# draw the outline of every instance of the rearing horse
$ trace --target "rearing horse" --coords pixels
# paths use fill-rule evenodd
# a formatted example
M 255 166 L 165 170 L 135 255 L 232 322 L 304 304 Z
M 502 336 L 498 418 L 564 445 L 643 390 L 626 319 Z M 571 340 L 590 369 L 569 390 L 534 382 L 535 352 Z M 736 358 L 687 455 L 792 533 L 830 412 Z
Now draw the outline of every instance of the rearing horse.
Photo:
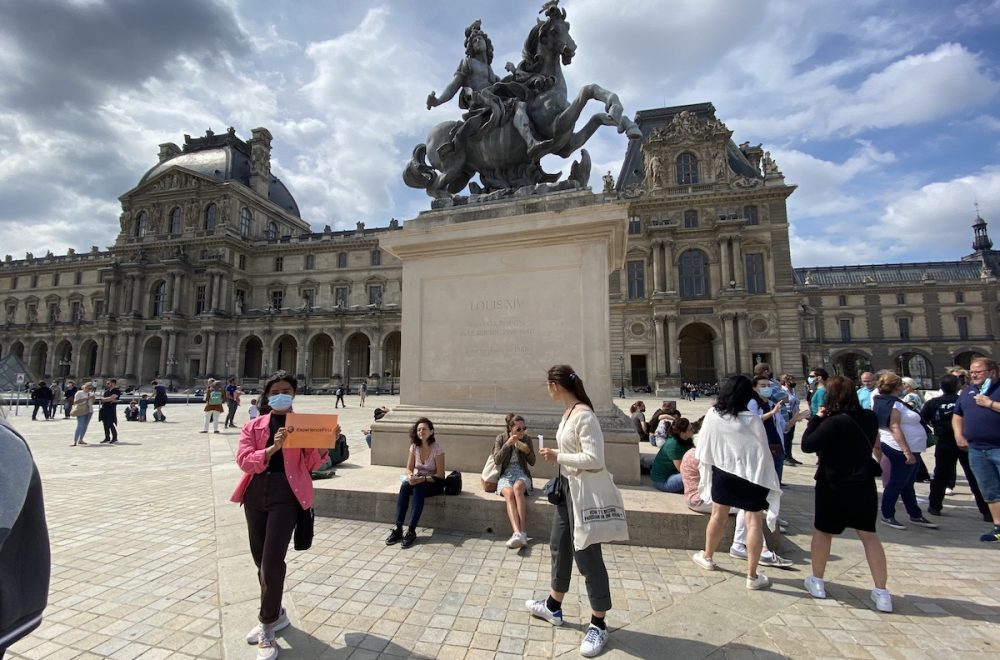
M 521 64 L 515 70 L 509 63 L 507 67 L 511 74 L 488 90 L 492 95 L 510 103 L 524 102 L 531 125 L 540 142 L 530 151 L 510 121 L 490 121 L 485 129 L 473 134 L 455 149 L 448 148 L 461 122 L 442 122 L 432 129 L 425 144 L 417 145 L 403 176 L 405 183 L 412 187 L 425 189 L 432 198 L 448 198 L 461 192 L 478 172 L 483 187 L 472 184 L 475 192 L 489 192 L 557 181 L 560 175 L 544 173 L 538 162 L 546 154 L 568 157 L 585 144 L 601 125 L 615 126 L 631 139 L 641 138 L 641 132 L 634 122 L 624 115 L 622 105 L 617 95 L 596 84 L 585 85 L 573 101 L 569 102 L 562 66 L 571 64 L 577 47 L 570 34 L 565 10 L 553 7 L 546 12 L 547 20 L 537 22 L 525 41 Z M 590 99 L 604 103 L 604 111 L 591 116 L 581 130 L 574 131 L 576 123 Z

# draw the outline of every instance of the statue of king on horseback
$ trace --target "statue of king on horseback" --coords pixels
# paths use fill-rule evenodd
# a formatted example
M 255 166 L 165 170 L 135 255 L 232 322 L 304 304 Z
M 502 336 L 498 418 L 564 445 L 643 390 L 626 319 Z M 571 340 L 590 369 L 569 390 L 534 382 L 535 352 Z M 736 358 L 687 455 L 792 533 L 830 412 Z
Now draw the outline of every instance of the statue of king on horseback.
M 541 183 L 544 190 L 586 187 L 591 163 L 587 151 L 582 149 L 580 160 L 573 165 L 569 179 L 556 185 L 560 175 L 543 172 L 539 160 L 550 153 L 566 158 L 582 147 L 601 125 L 614 126 L 631 139 L 642 138 L 637 125 L 625 115 L 617 95 L 595 84 L 586 85 L 570 103 L 561 66 L 570 64 L 576 51 L 564 10 L 558 8 L 558 0 L 548 0 L 540 12 L 546 17 L 534 26 L 525 41 L 520 65 L 506 64 L 508 75 L 501 79 L 492 71 L 493 45 L 478 19 L 465 30 L 466 56 L 439 98 L 433 91 L 427 98 L 428 109 L 447 102 L 458 94 L 460 108 L 466 111 L 461 121 L 442 122 L 432 129 L 425 144 L 418 144 L 402 177 L 408 186 L 424 189 L 436 200 L 462 201 L 458 194 L 468 185 L 472 194 L 501 196 L 527 190 L 537 191 Z M 605 111 L 594 114 L 579 131 L 574 130 L 588 100 L 602 101 Z M 477 173 L 481 183 L 470 182 Z

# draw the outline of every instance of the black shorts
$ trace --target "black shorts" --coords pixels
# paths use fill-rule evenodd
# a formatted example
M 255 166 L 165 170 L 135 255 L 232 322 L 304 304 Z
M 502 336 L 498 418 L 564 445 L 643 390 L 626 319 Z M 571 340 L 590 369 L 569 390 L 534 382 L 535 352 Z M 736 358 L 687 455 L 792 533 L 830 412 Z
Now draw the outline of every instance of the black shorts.
M 846 528 L 875 533 L 879 502 L 875 481 L 869 480 L 860 482 L 840 481 L 821 481 L 816 481 L 814 526 L 817 530 L 829 534 L 840 535 Z
M 713 502 L 753 512 L 761 511 L 768 508 L 767 497 L 769 493 L 769 489 L 722 470 L 712 465 L 712 475 L 711 494 Z

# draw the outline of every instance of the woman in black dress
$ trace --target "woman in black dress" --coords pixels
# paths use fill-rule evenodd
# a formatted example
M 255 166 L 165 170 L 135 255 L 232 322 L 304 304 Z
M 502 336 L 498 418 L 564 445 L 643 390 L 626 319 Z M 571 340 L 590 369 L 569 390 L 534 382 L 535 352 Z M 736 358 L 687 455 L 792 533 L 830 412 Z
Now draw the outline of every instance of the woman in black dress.
M 886 588 L 887 574 L 886 557 L 875 527 L 879 507 L 875 478 L 879 472 L 878 422 L 875 413 L 861 408 L 853 382 L 844 376 L 834 376 L 827 381 L 825 402 L 817 415 L 811 418 L 802 440 L 802 452 L 819 453 L 819 464 L 816 474 L 814 530 L 811 545 L 812 575 L 804 580 L 806 588 L 814 598 L 826 598 L 823 578 L 831 547 L 833 535 L 839 535 L 848 527 L 854 528 L 863 545 L 875 586 L 870 596 L 877 609 L 886 612 L 892 612 L 892 599 Z

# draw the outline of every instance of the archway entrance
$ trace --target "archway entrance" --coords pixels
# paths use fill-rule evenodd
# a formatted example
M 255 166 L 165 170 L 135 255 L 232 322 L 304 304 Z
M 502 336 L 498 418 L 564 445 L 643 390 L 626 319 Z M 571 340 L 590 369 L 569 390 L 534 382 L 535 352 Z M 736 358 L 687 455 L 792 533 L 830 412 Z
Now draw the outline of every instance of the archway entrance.
M 245 342 L 243 353 L 243 360 L 242 379 L 260 379 L 262 374 L 263 348 L 261 340 L 255 336 L 250 336 Z
M 73 354 L 72 346 L 68 340 L 63 340 L 56 345 L 55 354 L 57 360 L 53 377 L 55 381 L 62 382 L 69 378 L 72 372 Z
M 162 348 L 162 339 L 159 337 L 151 337 L 144 343 L 141 359 L 139 378 L 139 385 L 141 386 L 160 376 L 159 369 L 159 361 Z
M 370 373 L 370 360 L 371 354 L 369 338 L 361 333 L 355 333 L 347 340 L 346 351 L 347 361 L 345 365 L 349 387 L 353 383 L 360 385 L 361 381 L 367 378 Z
M 48 378 L 51 376 L 48 372 L 47 368 L 48 360 L 48 347 L 46 341 L 39 341 L 32 347 L 30 359 L 30 368 L 37 378 Z
M 293 336 L 287 335 L 283 335 L 278 341 L 275 346 L 275 354 L 274 367 L 276 371 L 284 371 L 290 374 L 295 374 L 297 361 L 297 343 Z
M 98 346 L 96 341 L 89 339 L 81 344 L 80 354 L 78 360 L 77 374 L 79 378 L 91 378 L 97 375 L 97 368 Z
M 715 357 L 714 344 L 716 337 L 714 331 L 707 325 L 700 323 L 693 323 L 684 327 L 679 334 L 680 373 L 682 381 L 700 383 L 705 382 L 714 383 L 719 379 L 715 364 Z
M 895 357 L 895 372 L 901 376 L 914 378 L 917 382 L 920 389 L 931 389 L 933 386 L 932 369 L 929 361 L 923 354 L 912 352 L 904 352 Z
M 859 383 L 859 378 L 862 373 L 872 371 L 871 360 L 865 355 L 858 353 L 846 353 L 834 359 L 834 367 L 835 373 L 851 378 L 855 383 Z
M 321 333 L 312 339 L 310 346 L 311 361 L 310 368 L 310 377 L 315 380 L 329 381 L 332 377 L 334 372 L 334 347 L 332 338 L 325 333 Z

